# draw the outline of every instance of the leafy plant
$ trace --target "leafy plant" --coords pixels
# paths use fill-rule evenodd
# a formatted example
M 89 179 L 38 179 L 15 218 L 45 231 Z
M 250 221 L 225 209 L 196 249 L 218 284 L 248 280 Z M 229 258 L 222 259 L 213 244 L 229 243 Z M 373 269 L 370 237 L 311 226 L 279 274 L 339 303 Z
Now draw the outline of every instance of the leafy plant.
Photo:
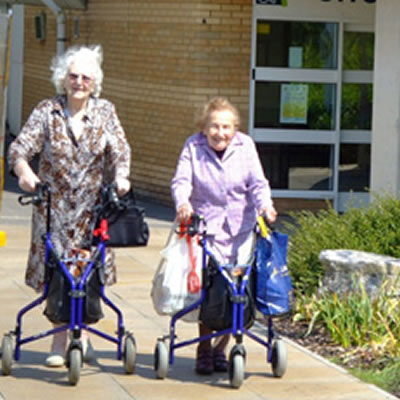
M 337 213 L 329 204 L 327 209 L 314 213 L 310 211 L 302 211 L 298 213 L 291 213 L 293 221 L 286 224 L 286 228 L 291 232 L 288 255 L 288 266 L 297 292 L 308 294 L 315 292 L 323 276 L 323 269 L 319 259 L 320 251 L 327 249 L 353 249 L 396 257 L 400 257 L 400 199 L 387 194 L 382 196 L 374 196 L 374 200 L 369 207 L 361 208 L 352 207 L 342 214 Z
M 392 291 L 388 291 L 385 283 L 381 288 L 377 296 L 373 298 L 367 294 L 361 282 L 358 290 L 353 291 L 344 296 L 339 296 L 335 293 L 322 290 L 317 294 L 301 296 L 295 304 L 294 321 L 304 320 L 308 323 L 308 335 L 312 332 L 315 326 L 323 326 L 330 335 L 333 341 L 350 351 L 354 348 L 367 349 L 376 357 L 390 356 L 394 358 L 400 356 L 400 343 L 397 339 L 400 335 L 400 300 Z

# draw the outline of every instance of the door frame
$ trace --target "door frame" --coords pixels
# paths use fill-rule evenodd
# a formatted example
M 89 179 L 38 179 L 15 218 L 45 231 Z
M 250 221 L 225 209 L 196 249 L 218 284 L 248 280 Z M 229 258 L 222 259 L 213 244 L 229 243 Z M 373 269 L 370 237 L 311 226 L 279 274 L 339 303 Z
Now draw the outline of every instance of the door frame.
M 296 0 L 284 7 L 269 5 L 257 5 L 254 0 L 253 8 L 251 50 L 251 69 L 248 129 L 250 135 L 256 143 L 324 144 L 332 146 L 331 166 L 332 170 L 332 190 L 280 190 L 272 189 L 273 196 L 277 198 L 327 199 L 332 201 L 335 209 L 339 211 L 344 211 L 349 201 L 354 205 L 368 204 L 370 194 L 362 192 L 339 192 L 339 185 L 340 145 L 344 143 L 359 144 L 371 144 L 371 131 L 357 130 L 346 131 L 340 129 L 342 83 L 373 83 L 373 71 L 343 71 L 342 62 L 344 31 L 369 32 L 374 32 L 375 4 L 355 3 L 349 9 L 348 14 L 340 12 L 341 6 L 323 2 L 317 3 L 313 0 Z M 327 131 L 262 128 L 254 128 L 255 98 L 255 87 L 257 81 L 277 81 L 300 82 L 331 83 L 336 84 L 336 102 L 335 129 Z M 320 70 L 266 67 L 256 67 L 256 55 L 257 23 L 261 20 L 270 20 L 320 22 L 333 23 L 338 24 L 337 61 L 337 70 Z

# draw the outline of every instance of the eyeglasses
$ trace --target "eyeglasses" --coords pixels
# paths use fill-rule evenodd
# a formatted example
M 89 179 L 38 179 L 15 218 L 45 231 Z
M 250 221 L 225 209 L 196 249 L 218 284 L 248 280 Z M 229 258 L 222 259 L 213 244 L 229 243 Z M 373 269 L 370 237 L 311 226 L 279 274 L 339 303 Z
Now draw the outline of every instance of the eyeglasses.
M 68 76 L 71 81 L 76 81 L 81 77 L 82 82 L 87 85 L 91 83 L 93 79 L 90 77 L 86 75 L 82 74 L 69 73 L 69 75 Z

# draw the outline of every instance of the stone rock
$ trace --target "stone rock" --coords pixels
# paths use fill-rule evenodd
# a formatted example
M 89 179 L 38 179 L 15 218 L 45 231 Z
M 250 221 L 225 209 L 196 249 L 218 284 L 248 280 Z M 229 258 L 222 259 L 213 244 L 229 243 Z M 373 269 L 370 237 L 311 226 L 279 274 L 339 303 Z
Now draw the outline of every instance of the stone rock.
M 360 290 L 361 284 L 365 289 L 367 294 L 375 298 L 383 285 L 385 285 L 385 292 L 395 295 L 400 294 L 400 283 L 399 279 L 400 267 L 400 259 L 378 254 L 355 250 L 336 249 L 338 250 L 324 250 L 320 252 L 319 258 L 325 270 L 325 274 L 323 280 L 323 289 L 340 294 L 344 294 L 354 290 Z

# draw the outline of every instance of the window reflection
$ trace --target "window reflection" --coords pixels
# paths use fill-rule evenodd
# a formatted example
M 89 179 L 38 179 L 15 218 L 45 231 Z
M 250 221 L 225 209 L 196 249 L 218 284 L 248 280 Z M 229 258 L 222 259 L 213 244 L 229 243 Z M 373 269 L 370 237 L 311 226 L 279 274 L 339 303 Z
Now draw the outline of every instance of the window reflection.
M 258 143 L 257 146 L 265 173 L 273 190 L 274 189 L 305 190 L 332 190 L 333 186 L 332 181 L 332 167 L 333 147 L 329 145 L 276 144 Z
M 373 70 L 374 54 L 374 33 L 370 32 L 349 32 L 345 31 L 343 44 L 344 48 L 343 55 L 343 69 L 348 70 Z
M 340 148 L 339 185 L 339 191 L 343 191 L 366 192 L 370 185 L 370 144 L 342 144 Z
M 255 128 L 262 128 L 304 129 L 323 130 L 335 130 L 336 93 L 336 85 L 332 84 L 314 83 L 267 82 L 262 82 L 258 81 L 255 86 Z M 299 86 L 308 88 L 300 96 L 296 97 L 296 92 Z M 289 115 L 285 114 L 285 107 L 290 105 L 291 111 Z M 290 89 L 290 85 L 293 89 L 294 95 L 290 96 Z
M 284 68 L 289 67 L 300 68 L 337 69 L 337 36 L 338 24 L 334 23 L 299 22 L 281 21 L 259 20 L 257 23 L 257 41 L 256 66 L 261 67 L 277 67 Z
M 342 87 L 342 98 L 341 121 L 341 129 L 354 130 L 371 130 L 372 115 L 373 89 L 373 84 L 358 84 L 344 83 Z

